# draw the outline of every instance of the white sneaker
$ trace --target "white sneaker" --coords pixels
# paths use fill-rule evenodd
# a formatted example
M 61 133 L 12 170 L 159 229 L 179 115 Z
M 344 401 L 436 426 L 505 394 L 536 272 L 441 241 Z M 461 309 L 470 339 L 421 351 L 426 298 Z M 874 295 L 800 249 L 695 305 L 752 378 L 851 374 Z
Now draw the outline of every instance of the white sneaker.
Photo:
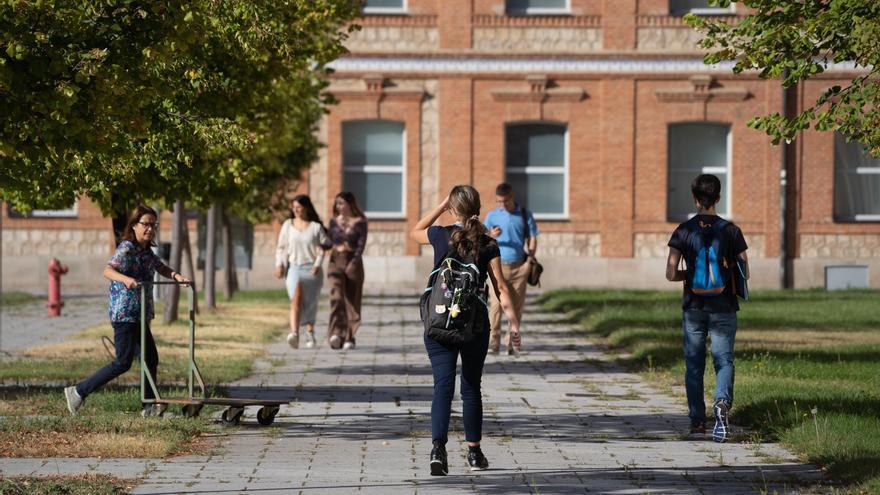
M 305 347 L 310 349 L 315 347 L 316 345 L 316 340 L 314 334 L 314 332 L 307 332 L 306 334 L 306 338 Z
M 287 336 L 287 341 L 291 348 L 296 349 L 299 347 L 299 335 L 298 333 L 290 332 Z
M 342 339 L 338 335 L 334 335 L 330 337 L 329 342 L 331 348 L 334 349 L 339 350 L 342 346 Z
M 355 349 L 356 345 L 355 346 L 355 342 L 351 341 L 346 341 L 343 345 L 342 349 L 344 350 L 348 350 Z
M 76 391 L 76 386 L 65 387 L 64 391 L 67 407 L 71 415 L 75 415 L 78 410 L 83 404 L 84 400 Z

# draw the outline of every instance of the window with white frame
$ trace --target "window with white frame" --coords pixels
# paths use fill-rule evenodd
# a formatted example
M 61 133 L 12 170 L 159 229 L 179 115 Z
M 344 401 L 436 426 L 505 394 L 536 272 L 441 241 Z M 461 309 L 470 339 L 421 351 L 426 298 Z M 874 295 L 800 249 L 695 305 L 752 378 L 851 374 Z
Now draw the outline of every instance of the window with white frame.
M 670 11 L 670 15 L 681 16 L 690 13 L 698 15 L 719 15 L 730 14 L 734 12 L 734 3 L 727 7 L 719 7 L 710 5 L 709 0 L 670 0 L 669 7 Z
M 506 0 L 506 12 L 510 15 L 551 15 L 566 14 L 570 13 L 570 0 Z
M 359 120 L 344 122 L 342 128 L 343 154 L 343 190 L 351 191 L 367 214 L 374 218 L 398 218 L 404 215 L 405 195 L 405 132 L 404 123 L 384 120 Z
M 398 14 L 406 12 L 406 0 L 365 0 L 362 5 L 362 13 L 367 14 Z
M 7 211 L 10 217 L 21 218 L 77 218 L 77 203 L 75 200 L 70 207 L 61 209 L 34 209 L 25 214 L 22 213 L 9 206 Z
M 834 139 L 834 219 L 841 221 L 880 221 L 880 158 L 874 158 L 866 153 L 864 144 L 857 141 L 848 142 L 842 134 L 835 132 Z
M 682 221 L 696 213 L 691 187 L 692 179 L 701 174 L 712 174 L 718 177 L 721 183 L 721 198 L 716 207 L 716 212 L 721 216 L 730 216 L 730 188 L 731 134 L 729 125 L 714 123 L 682 123 L 668 125 L 668 177 L 667 216 L 670 221 Z
M 568 214 L 568 187 L 567 170 L 568 166 L 567 127 L 562 124 L 539 122 L 510 124 L 506 126 L 505 162 L 506 180 L 513 188 L 517 201 L 533 212 L 536 217 L 545 219 L 566 218 Z

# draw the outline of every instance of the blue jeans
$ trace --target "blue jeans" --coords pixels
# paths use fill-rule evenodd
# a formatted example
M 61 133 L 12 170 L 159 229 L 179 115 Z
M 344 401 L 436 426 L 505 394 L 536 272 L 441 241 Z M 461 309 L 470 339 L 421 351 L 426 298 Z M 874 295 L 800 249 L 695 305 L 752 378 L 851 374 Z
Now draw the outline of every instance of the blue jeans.
M 111 322 L 114 330 L 114 341 L 116 357 L 111 363 L 101 368 L 85 380 L 76 386 L 76 390 L 80 397 L 85 398 L 90 394 L 112 380 L 128 371 L 132 365 L 134 358 L 140 354 L 140 322 Z M 157 380 L 158 355 L 157 349 L 148 324 L 146 330 L 146 350 L 145 359 L 147 367 L 154 380 Z M 149 399 L 156 398 L 148 383 L 145 390 L 145 397 Z
M 466 441 L 471 442 L 479 442 L 481 438 L 483 410 L 481 396 L 481 380 L 484 362 L 488 351 L 489 338 L 488 323 L 471 342 L 459 347 L 441 344 L 425 336 L 424 342 L 431 363 L 434 381 L 434 391 L 431 410 L 432 440 L 439 441 L 445 445 L 448 439 L 448 431 L 455 386 L 456 365 L 460 353 L 462 364 L 460 393 L 463 405 L 462 412 Z
M 732 405 L 735 370 L 734 365 L 734 344 L 737 327 L 737 312 L 723 313 L 711 313 L 696 309 L 690 309 L 683 312 L 684 350 L 686 367 L 685 374 L 685 384 L 690 418 L 692 425 L 705 423 L 704 378 L 706 359 L 706 343 L 707 333 L 711 338 L 710 346 L 716 377 L 715 401 L 723 400 Z

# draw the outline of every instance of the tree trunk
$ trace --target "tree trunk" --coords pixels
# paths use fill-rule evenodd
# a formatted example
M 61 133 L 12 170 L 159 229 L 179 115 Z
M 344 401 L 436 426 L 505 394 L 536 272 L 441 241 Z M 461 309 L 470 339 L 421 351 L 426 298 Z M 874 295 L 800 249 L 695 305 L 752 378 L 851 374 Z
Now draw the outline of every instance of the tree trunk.
M 216 309 L 215 277 L 216 243 L 216 235 L 219 206 L 217 203 L 213 203 L 209 209 L 207 214 L 206 243 L 206 250 L 204 271 L 205 277 L 205 304 L 210 309 Z
M 172 216 L 171 241 L 171 250 L 169 258 L 169 264 L 172 269 L 176 271 L 180 271 L 183 245 L 183 225 L 185 221 L 184 204 L 182 200 L 176 200 L 174 204 Z M 178 319 L 178 311 L 180 295 L 180 286 L 171 284 L 170 289 L 166 293 L 166 300 L 164 318 L 164 324 L 172 323 Z
M 193 255 L 190 243 L 188 224 L 185 219 L 182 226 L 182 239 L 183 248 L 186 254 L 186 262 L 184 266 L 187 268 L 185 275 L 191 282 L 193 292 L 197 294 L 196 278 L 195 263 L 194 265 Z M 193 308 L 196 314 L 198 312 L 198 300 L 196 295 L 193 301 Z
M 236 279 L 231 222 L 226 212 L 222 211 L 223 228 L 224 270 L 224 294 L 227 299 L 231 299 L 236 289 Z

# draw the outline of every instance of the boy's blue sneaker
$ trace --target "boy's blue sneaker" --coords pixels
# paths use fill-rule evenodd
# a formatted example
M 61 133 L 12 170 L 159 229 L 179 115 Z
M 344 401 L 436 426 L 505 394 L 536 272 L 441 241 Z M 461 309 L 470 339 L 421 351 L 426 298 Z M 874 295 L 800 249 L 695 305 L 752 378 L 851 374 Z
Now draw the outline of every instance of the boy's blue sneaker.
M 729 412 L 730 406 L 725 400 L 718 400 L 713 407 L 715 418 L 715 423 L 712 434 L 712 437 L 715 442 L 722 443 L 726 442 L 731 437 L 731 432 L 729 422 Z

